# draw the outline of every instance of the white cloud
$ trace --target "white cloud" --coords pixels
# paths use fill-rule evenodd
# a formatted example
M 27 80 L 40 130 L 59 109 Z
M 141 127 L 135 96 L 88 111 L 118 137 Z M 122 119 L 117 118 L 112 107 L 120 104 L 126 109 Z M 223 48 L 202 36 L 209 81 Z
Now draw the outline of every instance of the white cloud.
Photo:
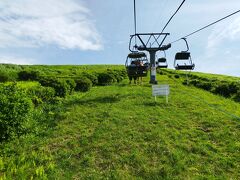
M 31 65 L 36 63 L 36 60 L 32 59 L 25 58 L 19 57 L 10 56 L 4 55 L 0 55 L 0 63 L 9 64 L 25 65 Z
M 212 48 L 217 46 L 224 42 L 225 41 L 239 41 L 240 39 L 240 16 L 236 18 L 230 23 L 224 23 L 215 27 L 210 35 L 209 34 L 208 41 L 208 48 Z
M 55 45 L 65 49 L 70 49 L 77 48 L 83 50 L 100 50 L 102 47 L 101 39 L 93 23 L 90 19 L 90 11 L 80 1 L 72 0 L 49 0 L 45 1 L 33 0 L 2 0 L 0 3 L 0 47 L 32 47 L 50 45 Z

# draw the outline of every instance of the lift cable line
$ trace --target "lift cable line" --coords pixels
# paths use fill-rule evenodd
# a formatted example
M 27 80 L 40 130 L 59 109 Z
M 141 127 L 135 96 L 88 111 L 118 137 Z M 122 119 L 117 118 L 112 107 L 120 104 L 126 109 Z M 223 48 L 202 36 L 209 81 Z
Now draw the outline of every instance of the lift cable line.
M 173 18 L 178 12 L 185 2 L 187 0 L 183 0 L 179 7 L 178 8 L 175 12 L 171 17 L 162 30 L 161 33 L 163 33 L 166 28 Z
M 240 13 L 240 10 L 237 11 L 226 16 L 218 20 L 203 27 L 185 36 L 174 41 L 169 44 L 171 44 L 175 43 L 183 39 L 187 39 L 186 38 L 195 34 L 207 28 L 220 22 L 238 13 Z
M 161 33 L 163 33 L 166 28 L 172 20 L 173 18 L 178 12 L 181 8 L 185 2 L 187 0 L 183 0 L 182 2 L 175 12 L 170 18 L 162 30 Z M 158 38 L 153 42 L 153 44 L 158 40 L 160 36 L 156 37 Z

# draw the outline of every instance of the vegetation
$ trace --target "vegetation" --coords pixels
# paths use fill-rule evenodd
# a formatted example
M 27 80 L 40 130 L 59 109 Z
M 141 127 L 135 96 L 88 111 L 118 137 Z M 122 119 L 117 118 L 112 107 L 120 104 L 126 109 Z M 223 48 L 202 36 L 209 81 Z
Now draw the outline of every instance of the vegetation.
M 29 132 L 10 140 L 2 141 L 0 145 L 0 179 L 110 179 L 238 179 L 240 175 L 240 143 L 239 139 L 240 131 L 240 104 L 231 99 L 238 96 L 233 87 L 230 96 L 226 98 L 207 91 L 194 85 L 189 86 L 183 85 L 186 76 L 169 71 L 162 71 L 157 77 L 160 84 L 170 84 L 171 91 L 168 105 L 163 97 L 158 97 L 156 103 L 151 94 L 151 87 L 148 83 L 148 79 L 144 79 L 143 85 L 128 85 L 128 79 L 119 81 L 125 77 L 123 69 L 117 66 L 115 71 L 105 69 L 98 66 L 89 67 L 88 77 L 84 71 L 77 71 L 80 77 L 66 75 L 67 69 L 56 67 L 49 67 L 54 73 L 58 71 L 64 72 L 55 77 L 58 80 L 64 80 L 68 85 L 74 87 L 73 80 L 69 84 L 69 79 L 74 79 L 77 88 L 77 80 L 86 78 L 94 85 L 88 92 L 72 92 L 72 95 L 68 94 L 63 98 L 59 98 L 55 93 L 55 88 L 41 86 L 38 82 L 19 82 L 15 85 L 22 97 L 31 98 L 26 102 L 32 103 L 30 117 L 32 123 L 28 125 Z M 94 78 L 90 78 L 91 73 L 96 78 L 102 73 L 111 75 L 112 81 L 93 83 Z M 235 78 L 227 78 L 225 83 L 236 82 Z M 44 74 L 48 77 L 54 77 L 49 73 L 47 75 L 39 70 L 41 75 Z M 35 99 L 39 99 L 39 103 L 35 103 Z M 220 81 L 225 80 L 221 75 Z M 3 85 L 8 87 L 9 82 Z M 45 69 L 39 65 L 39 69 Z M 106 86 L 109 82 L 114 83 Z M 95 86 L 99 84 L 105 86 Z
M 169 75 L 167 76 L 171 78 L 171 74 L 174 74 L 174 77 L 177 79 L 181 77 L 184 85 L 191 85 L 196 87 L 224 97 L 226 98 L 230 98 L 238 102 L 240 102 L 239 98 L 240 88 L 240 78 L 228 76 L 220 75 L 218 76 L 209 74 L 197 73 L 190 73 L 192 74 L 169 70 L 164 70 L 164 73 Z
M 27 98 L 23 91 L 18 88 L 17 88 L 16 84 L 11 84 L 4 86 L 0 86 L 0 108 L 1 106 L 0 113 L 0 141 L 5 140 L 7 140 L 12 137 L 21 135 L 22 134 L 27 130 L 28 122 L 30 120 L 31 114 L 33 107 L 31 100 L 31 99 Z

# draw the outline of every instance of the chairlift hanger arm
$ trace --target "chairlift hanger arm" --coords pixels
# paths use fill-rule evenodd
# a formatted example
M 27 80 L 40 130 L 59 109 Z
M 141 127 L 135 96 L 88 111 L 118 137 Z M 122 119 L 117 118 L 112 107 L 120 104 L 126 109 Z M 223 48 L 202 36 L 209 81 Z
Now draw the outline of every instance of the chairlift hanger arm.
M 187 48 L 186 52 L 187 51 L 189 51 L 189 46 L 187 41 L 186 38 L 181 38 L 185 41 Z
M 155 49 L 160 50 L 166 50 L 170 48 L 171 46 L 170 44 L 166 45 L 163 45 L 163 44 L 166 39 L 169 34 L 170 36 L 170 33 L 138 33 L 130 36 L 129 49 L 130 51 L 134 51 L 130 48 L 132 47 L 132 42 L 133 38 L 137 38 L 140 42 L 141 43 L 141 47 L 139 46 L 133 47 L 135 48 L 139 48 L 137 49 L 142 51 L 151 49 L 151 50 Z M 155 41 L 157 40 L 156 37 L 157 36 L 165 36 L 163 37 L 161 42 L 157 42 L 159 44 L 155 47 L 152 47 L 152 45 L 153 44 L 149 43 L 152 37 L 153 37 Z M 144 42 L 143 37 L 148 37 L 147 42 Z

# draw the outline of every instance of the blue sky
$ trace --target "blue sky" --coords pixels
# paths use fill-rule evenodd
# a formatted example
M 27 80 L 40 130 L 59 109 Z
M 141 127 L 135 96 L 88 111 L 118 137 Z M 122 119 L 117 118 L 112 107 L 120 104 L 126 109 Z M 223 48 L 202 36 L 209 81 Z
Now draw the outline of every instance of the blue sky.
M 133 34 L 133 0 L 123 0 L 119 1 L 115 0 L 58 0 L 0 0 L 0 63 L 31 64 L 124 64 L 128 51 L 129 34 Z M 195 71 L 233 75 L 240 76 L 240 13 L 193 36 L 189 37 L 188 40 L 193 59 L 196 65 Z M 187 0 L 180 11 L 165 31 L 172 34 L 167 38 L 166 43 L 171 42 L 209 23 L 240 9 L 240 0 L 199 0 L 189 1 Z M 182 0 L 136 0 L 137 4 L 138 20 L 138 32 L 159 32 L 176 9 Z M 174 53 L 185 49 L 184 42 L 180 42 L 173 44 L 171 49 L 167 53 L 168 62 L 170 67 L 173 67 Z M 163 56 L 159 52 L 158 57 Z

